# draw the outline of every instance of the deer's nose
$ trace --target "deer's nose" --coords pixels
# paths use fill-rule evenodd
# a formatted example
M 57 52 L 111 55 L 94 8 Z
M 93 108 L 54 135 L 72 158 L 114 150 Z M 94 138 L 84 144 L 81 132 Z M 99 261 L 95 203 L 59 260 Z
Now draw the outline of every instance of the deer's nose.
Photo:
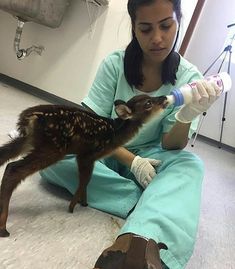
M 154 100 L 157 105 L 162 105 L 163 108 L 166 108 L 168 104 L 167 97 L 165 96 L 158 96 L 160 97 L 155 97 L 155 100 Z
M 156 98 L 155 101 L 157 104 L 164 104 L 167 99 L 166 96 L 161 96 L 157 97 L 154 98 Z

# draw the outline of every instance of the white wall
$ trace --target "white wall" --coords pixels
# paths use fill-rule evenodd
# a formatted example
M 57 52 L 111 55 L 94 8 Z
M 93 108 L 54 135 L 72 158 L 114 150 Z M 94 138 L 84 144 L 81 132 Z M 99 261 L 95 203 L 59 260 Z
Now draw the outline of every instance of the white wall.
M 93 80 L 99 64 L 106 55 L 116 49 L 125 48 L 130 39 L 131 29 L 126 7 L 128 0 L 111 0 L 108 8 L 100 8 L 100 14 L 97 21 L 94 33 L 90 35 L 90 22 L 85 1 L 79 0 L 73 0 L 60 27 L 56 29 L 52 29 L 33 23 L 26 23 L 24 27 L 20 48 L 27 48 L 34 44 L 39 45 L 43 45 L 46 49 L 41 56 L 36 55 L 32 55 L 19 62 L 13 50 L 13 43 L 16 26 L 16 20 L 9 14 L 0 10 L 0 36 L 1 40 L 0 61 L 0 72 L 7 75 L 44 90 L 71 101 L 79 103 L 87 92 Z M 195 5 L 197 1 L 182 0 L 183 15 L 181 39 L 185 32 Z M 95 7 L 91 5 L 91 15 L 95 15 L 97 11 Z
M 187 29 L 188 25 L 189 24 L 193 13 L 195 8 L 198 1 L 196 0 L 181 0 L 182 14 L 181 29 L 181 33 L 180 38 L 181 36 L 181 41 L 182 41 Z
M 71 101 L 79 103 L 88 90 L 94 78 L 98 66 L 102 59 L 110 52 L 118 48 L 124 48 L 128 42 L 130 37 L 130 26 L 126 8 L 127 1 L 123 1 L 111 0 L 108 8 L 100 8 L 100 14 L 97 21 L 95 31 L 92 36 L 89 31 L 90 29 L 90 22 L 85 1 L 73 0 L 60 27 L 56 29 L 52 29 L 35 23 L 25 23 L 20 48 L 27 48 L 34 44 L 42 44 L 46 49 L 41 56 L 33 54 L 21 61 L 18 61 L 13 50 L 13 43 L 16 27 L 16 20 L 9 14 L 0 10 L 0 37 L 1 41 L 0 60 L 0 72 L 7 75 Z M 91 4 L 91 14 L 95 14 L 98 9 Z
M 198 67 L 203 73 L 207 68 L 222 51 L 225 46 L 224 44 L 228 31 L 227 25 L 235 22 L 235 0 L 226 0 L 222 2 L 219 0 L 207 0 L 205 4 L 202 12 L 185 55 L 185 57 L 198 66 Z M 226 120 L 224 123 L 224 130 L 222 142 L 228 145 L 235 147 L 235 92 L 235 62 L 233 62 L 231 66 L 231 75 L 233 82 L 233 86 L 231 90 L 228 94 L 228 98 L 226 112 L 225 116 Z M 224 99 L 222 96 L 210 109 L 207 114 L 203 123 L 200 134 L 219 141 L 223 112 Z M 221 61 L 220 60 L 208 74 L 217 73 Z M 222 71 L 227 69 L 227 63 L 225 62 Z
M 227 25 L 235 22 L 235 0 L 226 0 L 222 3 L 221 0 L 207 0 L 205 3 L 197 24 L 194 31 L 188 47 L 186 51 L 185 56 L 196 64 L 204 71 L 208 66 L 222 50 L 227 34 L 228 30 Z

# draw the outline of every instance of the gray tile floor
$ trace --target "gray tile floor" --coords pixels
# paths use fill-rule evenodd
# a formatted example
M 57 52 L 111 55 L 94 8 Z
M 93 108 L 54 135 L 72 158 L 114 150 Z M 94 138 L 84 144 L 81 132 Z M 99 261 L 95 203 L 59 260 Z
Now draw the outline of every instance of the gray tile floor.
M 43 268 L 56 269 L 91 269 L 100 252 L 113 241 L 123 221 L 110 215 L 88 208 L 80 208 L 72 214 L 67 213 L 68 202 L 70 195 L 62 190 L 44 184 L 40 179 L 40 175 L 36 174 L 29 179 L 22 183 L 14 194 L 11 201 L 8 225 L 11 236 L 0 240 L 0 269 L 13 269 L 17 268 L 24 269 L 39 269 Z M 198 236 L 193 256 L 186 269 L 235 269 L 235 188 L 235 154 L 201 141 L 197 140 L 194 148 L 188 147 L 188 150 L 193 151 L 199 155 L 205 162 L 206 170 L 202 196 L 202 205 Z M 7 141 L 7 132 L 14 129 L 18 114 L 24 108 L 46 102 L 6 85 L 0 83 L 0 144 Z M 5 165 L 0 170 L 0 176 L 2 175 Z

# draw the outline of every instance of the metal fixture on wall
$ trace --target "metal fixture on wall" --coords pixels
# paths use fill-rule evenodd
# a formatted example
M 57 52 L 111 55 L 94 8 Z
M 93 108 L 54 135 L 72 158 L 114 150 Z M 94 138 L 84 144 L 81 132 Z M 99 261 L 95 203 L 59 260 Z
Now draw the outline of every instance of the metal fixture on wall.
M 60 26 L 66 10 L 71 1 L 72 0 L 36 0 L 38 1 L 32 0 L 0 0 L 0 9 L 1 9 L 13 15 L 17 20 L 17 27 L 14 42 L 14 49 L 16 53 L 18 59 L 20 60 L 28 56 L 33 52 L 37 52 L 40 56 L 44 48 L 43 46 L 32 46 L 26 49 L 21 49 L 19 47 L 23 29 L 25 22 L 32 22 L 36 23 L 53 28 L 56 28 Z
M 34 45 L 26 49 L 20 49 L 20 45 L 21 37 L 23 29 L 23 28 L 25 21 L 24 22 L 21 18 L 17 17 L 18 21 L 17 22 L 17 27 L 14 42 L 14 49 L 18 60 L 21 60 L 28 56 L 33 52 L 35 52 L 40 55 L 44 49 L 44 47 L 42 46 L 36 46 Z

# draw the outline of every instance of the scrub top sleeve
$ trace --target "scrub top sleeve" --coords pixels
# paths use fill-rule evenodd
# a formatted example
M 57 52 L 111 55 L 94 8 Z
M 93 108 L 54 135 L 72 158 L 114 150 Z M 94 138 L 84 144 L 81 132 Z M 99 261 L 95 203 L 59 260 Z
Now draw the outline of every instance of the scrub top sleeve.
M 109 57 L 102 61 L 102 62 L 98 69 L 95 79 L 87 96 L 82 100 L 82 104 L 84 104 L 90 108 L 96 113 L 102 116 L 107 117 L 111 117 L 112 109 L 114 101 L 115 93 L 117 85 L 118 75 L 112 60 Z

